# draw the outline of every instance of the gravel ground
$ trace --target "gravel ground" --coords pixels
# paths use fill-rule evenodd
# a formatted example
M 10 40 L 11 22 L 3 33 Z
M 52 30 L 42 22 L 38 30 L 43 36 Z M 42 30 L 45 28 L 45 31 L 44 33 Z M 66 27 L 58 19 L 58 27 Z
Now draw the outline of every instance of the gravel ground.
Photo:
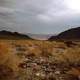
M 76 73 L 79 73 L 79 69 L 78 69 L 80 66 L 78 65 L 73 64 L 69 63 L 56 63 L 58 62 L 53 60 L 55 59 L 52 57 L 51 56 L 47 57 L 40 57 L 30 56 L 26 56 L 25 60 L 21 63 L 19 65 L 20 70 L 19 74 L 20 74 L 18 78 L 20 80 L 80 80 L 80 75 Z M 52 58 L 52 60 L 50 59 Z

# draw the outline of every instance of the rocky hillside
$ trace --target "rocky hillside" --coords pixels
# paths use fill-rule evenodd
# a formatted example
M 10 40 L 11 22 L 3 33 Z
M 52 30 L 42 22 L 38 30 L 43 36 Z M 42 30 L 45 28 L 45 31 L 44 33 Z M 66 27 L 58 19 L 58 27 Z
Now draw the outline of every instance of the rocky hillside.
M 27 35 L 16 32 L 12 32 L 4 30 L 0 31 L 0 39 L 33 39 L 28 36 Z
M 80 27 L 76 27 L 78 28 L 73 28 L 65 31 L 56 36 L 53 36 L 48 39 L 51 40 L 80 40 Z

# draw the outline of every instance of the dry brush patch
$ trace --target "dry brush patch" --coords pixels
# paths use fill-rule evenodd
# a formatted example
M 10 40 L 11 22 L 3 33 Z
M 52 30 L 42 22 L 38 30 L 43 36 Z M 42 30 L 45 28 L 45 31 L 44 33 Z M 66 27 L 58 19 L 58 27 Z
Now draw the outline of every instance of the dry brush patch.
M 55 70 L 58 70 L 56 69 L 54 70 L 53 68 L 54 66 L 54 69 L 57 64 L 58 68 L 59 68 L 62 63 L 62 66 L 67 66 L 71 65 L 75 67 L 75 65 L 78 65 L 79 68 L 80 66 L 79 67 L 80 61 L 80 42 L 77 42 L 77 45 L 73 45 L 69 43 L 69 45 L 72 45 L 68 47 L 65 42 L 61 42 L 51 41 L 53 42 L 48 41 L 44 41 L 30 40 L 0 40 L 0 65 L 5 66 L 9 68 L 9 70 L 14 71 L 10 73 L 12 74 L 16 74 L 17 75 L 13 75 L 17 77 L 17 80 L 19 79 L 24 80 L 28 80 L 31 75 L 34 79 L 31 80 L 41 80 L 43 79 L 39 79 L 44 77 L 44 79 L 49 80 L 52 78 L 53 80 L 55 79 L 55 80 L 57 79 L 51 76 L 53 76 L 57 75 L 55 74 L 58 73 L 56 74 L 60 74 L 60 70 L 56 71 Z M 76 71 L 72 69 L 67 73 L 70 73 L 72 71 Z M 49 72 L 49 74 L 46 74 L 47 69 Z M 49 76 L 46 79 L 45 75 Z M 38 69 L 41 72 L 37 72 Z M 31 72 L 31 74 L 27 74 L 30 72 Z M 21 78 L 18 77 L 20 76 L 22 76 Z M 7 72 L 5 69 L 4 70 Z M 34 68 L 35 67 L 37 68 Z M 35 73 L 37 74 L 34 74 Z M 53 74 L 54 72 L 54 75 Z M 19 73 L 19 76 L 18 75 Z M 79 74 L 78 75 L 79 77 Z

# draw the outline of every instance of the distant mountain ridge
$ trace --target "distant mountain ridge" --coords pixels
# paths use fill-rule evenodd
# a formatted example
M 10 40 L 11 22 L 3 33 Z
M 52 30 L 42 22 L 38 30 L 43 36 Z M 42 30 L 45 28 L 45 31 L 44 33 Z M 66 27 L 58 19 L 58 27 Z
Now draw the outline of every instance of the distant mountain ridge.
M 51 36 L 53 35 L 47 34 L 38 34 L 26 33 L 28 34 L 24 33 L 14 32 L 6 30 L 1 30 L 0 33 L 0 39 L 26 39 L 39 40 L 46 40 Z
M 51 35 L 47 35 L 35 34 L 27 34 L 29 33 L 25 34 L 16 32 L 13 32 L 5 30 L 1 30 L 0 33 L 0 39 L 28 39 L 35 40 L 33 39 L 40 40 L 47 40 L 48 37 L 48 40 L 52 41 L 53 40 L 80 40 L 80 27 L 76 27 L 78 28 L 72 28 L 65 31 L 57 35 L 53 35 L 53 37 L 51 33 Z M 50 38 L 50 36 L 51 36 L 51 37 Z
M 80 27 L 76 27 L 78 28 L 72 28 L 61 33 L 56 36 L 52 36 L 47 40 L 80 40 Z
M 12 32 L 4 30 L 3 30 L 1 31 L 0 32 L 0 39 L 33 39 L 27 35 L 16 32 Z

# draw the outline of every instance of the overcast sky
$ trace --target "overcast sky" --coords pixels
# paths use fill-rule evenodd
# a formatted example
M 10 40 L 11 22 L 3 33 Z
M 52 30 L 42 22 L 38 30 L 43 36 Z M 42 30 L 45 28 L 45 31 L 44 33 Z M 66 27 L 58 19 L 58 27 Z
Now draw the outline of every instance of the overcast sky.
M 73 27 L 75 27 L 80 26 L 80 0 L 0 0 L 0 27 L 2 30 L 5 26 L 5 29 L 8 29 L 21 32 L 23 33 L 27 33 L 42 34 L 40 33 L 45 34 L 53 34 L 60 33 L 60 32 L 70 28 Z

